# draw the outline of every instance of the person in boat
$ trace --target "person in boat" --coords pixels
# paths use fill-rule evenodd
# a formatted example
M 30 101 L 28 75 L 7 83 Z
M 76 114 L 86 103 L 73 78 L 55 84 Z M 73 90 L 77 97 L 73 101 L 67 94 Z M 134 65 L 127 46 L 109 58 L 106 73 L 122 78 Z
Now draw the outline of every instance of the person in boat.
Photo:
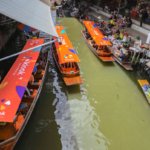
M 46 64 L 46 60 L 44 55 L 43 57 L 42 57 L 38 60 L 37 65 L 38 71 L 37 72 L 41 71 L 40 70 L 40 69 L 44 69 Z
M 92 42 L 93 49 L 94 47 L 97 51 L 98 48 L 98 45 L 93 41 Z
M 32 73 L 29 80 L 29 85 L 32 85 L 34 82 L 35 81 L 34 76 L 33 74 L 36 74 L 34 73 Z

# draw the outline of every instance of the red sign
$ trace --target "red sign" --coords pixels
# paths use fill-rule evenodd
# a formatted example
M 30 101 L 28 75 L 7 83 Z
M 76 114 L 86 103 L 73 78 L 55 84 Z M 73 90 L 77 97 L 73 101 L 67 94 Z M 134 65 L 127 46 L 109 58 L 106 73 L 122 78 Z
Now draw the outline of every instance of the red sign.
M 25 89 L 27 85 L 33 70 L 35 64 L 38 58 L 41 47 L 34 49 L 25 53 L 19 55 L 15 62 L 9 71 L 0 85 L 0 122 L 13 122 L 15 115 L 18 109 L 20 103 L 25 91 Z M 44 40 L 42 39 L 31 39 L 30 41 L 29 39 L 23 49 L 24 50 L 40 45 L 44 43 Z

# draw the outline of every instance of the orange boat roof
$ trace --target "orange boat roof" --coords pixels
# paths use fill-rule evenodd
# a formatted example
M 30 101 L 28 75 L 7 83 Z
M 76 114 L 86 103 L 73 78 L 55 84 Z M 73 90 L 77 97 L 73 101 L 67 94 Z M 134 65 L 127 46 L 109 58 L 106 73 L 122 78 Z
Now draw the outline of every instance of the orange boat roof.
M 72 45 L 72 44 L 69 39 L 65 31 L 63 26 L 56 26 L 56 30 L 59 36 L 61 43 L 61 45 L 57 40 L 55 43 L 56 48 L 59 59 L 59 64 L 61 64 L 69 62 L 80 62 L 79 58 L 75 50 Z
M 103 34 L 97 27 L 93 21 L 83 21 L 83 23 L 88 31 L 92 38 L 98 46 L 99 46 L 109 45 L 107 46 L 113 45 L 111 43 Z
M 68 47 L 61 45 L 63 46 L 59 46 L 58 50 L 57 48 L 57 52 L 59 59 L 59 64 L 60 64 L 71 62 L 80 62 L 80 61 L 76 53 L 77 52 L 72 49 L 69 49 Z

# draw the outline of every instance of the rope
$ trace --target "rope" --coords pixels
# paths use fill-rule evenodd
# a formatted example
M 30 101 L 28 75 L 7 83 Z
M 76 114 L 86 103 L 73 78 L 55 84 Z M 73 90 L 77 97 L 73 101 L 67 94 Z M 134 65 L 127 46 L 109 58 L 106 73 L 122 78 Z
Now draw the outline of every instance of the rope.
M 18 52 L 14 54 L 4 57 L 0 59 L 0 62 L 11 58 L 16 56 L 27 52 L 39 47 L 47 45 L 52 43 L 58 40 L 56 39 L 51 41 L 50 41 L 40 45 L 33 47 L 30 48 L 22 51 L 20 52 Z

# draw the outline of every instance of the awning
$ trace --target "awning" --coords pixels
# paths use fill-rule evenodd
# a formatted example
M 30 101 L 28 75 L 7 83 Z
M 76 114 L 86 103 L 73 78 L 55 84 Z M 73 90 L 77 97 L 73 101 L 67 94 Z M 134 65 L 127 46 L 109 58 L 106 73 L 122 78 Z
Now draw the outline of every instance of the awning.
M 72 44 L 69 39 L 63 26 L 56 26 L 56 30 L 59 36 L 61 44 L 57 41 L 55 43 L 56 48 L 58 55 L 59 60 L 59 64 L 61 64 L 69 62 L 80 62 L 80 61 L 75 49 L 73 48 Z
M 43 2 L 39 0 L 0 0 L 0 13 L 9 17 L 17 21 L 27 25 L 44 32 L 57 37 L 58 36 L 55 29 L 52 19 L 51 15 L 50 6 L 45 3 L 47 0 L 44 0 L 45 2 Z
M 18 109 L 20 103 L 25 91 L 25 89 L 27 85 L 34 67 L 36 62 L 38 58 L 41 47 L 34 49 L 25 53 L 20 54 L 11 68 L 0 85 L 0 122 L 13 122 L 15 115 Z M 23 49 L 23 50 L 40 45 L 44 43 L 44 40 L 42 39 L 31 39 L 33 40 L 28 40 L 26 44 Z
M 111 42 L 105 39 L 104 35 L 103 34 L 98 28 L 93 21 L 83 21 L 83 23 L 88 31 L 92 38 L 95 42 L 96 44 L 100 46 L 103 45 L 111 45 Z

